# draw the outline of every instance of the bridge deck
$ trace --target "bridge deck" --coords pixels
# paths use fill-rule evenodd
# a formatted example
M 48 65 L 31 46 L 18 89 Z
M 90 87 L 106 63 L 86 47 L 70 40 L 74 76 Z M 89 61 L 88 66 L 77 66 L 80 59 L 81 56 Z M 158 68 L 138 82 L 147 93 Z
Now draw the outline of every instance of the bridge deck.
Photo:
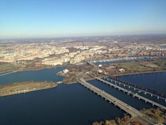
M 138 116 L 142 117 L 144 115 L 136 109 L 127 104 L 120 100 L 107 93 L 104 91 L 103 91 L 87 82 L 83 79 L 80 79 L 78 82 L 90 90 L 104 98 L 110 102 L 117 106 L 121 109 L 128 113 L 129 114 L 134 117 Z
M 166 98 L 161 96 L 148 91 L 140 88 L 135 87 L 131 85 L 125 83 L 121 81 L 112 79 L 113 78 L 104 78 L 107 80 L 111 80 L 109 81 L 114 82 L 120 85 L 127 86 L 129 88 L 131 88 L 139 92 L 139 93 L 143 93 L 148 94 L 151 96 L 157 97 L 157 99 L 161 99 L 165 101 L 166 103 Z
M 162 109 L 166 110 L 166 107 L 160 104 L 149 99 L 142 96 L 137 93 L 135 93 L 126 89 L 114 84 L 110 82 L 97 77 L 95 77 L 96 79 L 100 81 L 113 87 L 118 89 L 131 95 L 134 97 L 137 97 L 139 99 L 145 100 L 144 101 L 156 106 Z

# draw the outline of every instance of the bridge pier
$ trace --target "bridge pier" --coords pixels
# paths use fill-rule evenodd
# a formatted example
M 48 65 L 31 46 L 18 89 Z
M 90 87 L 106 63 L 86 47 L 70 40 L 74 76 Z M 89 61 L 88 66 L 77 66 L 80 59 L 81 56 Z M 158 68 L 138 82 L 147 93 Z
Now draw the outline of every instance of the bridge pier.
M 128 113 L 132 116 L 134 117 L 137 116 L 142 117 L 143 115 L 143 114 L 134 108 L 118 99 L 102 90 L 101 90 L 98 88 L 90 84 L 83 79 L 81 79 L 77 82 L 79 82 L 84 86 L 87 88 L 89 88 L 90 91 L 93 91 L 106 100 L 107 100 L 111 102 L 116 106 Z
M 119 85 L 122 84 L 125 88 L 125 84 L 128 88 L 133 88 L 135 92 L 137 89 L 138 91 L 138 93 L 142 93 L 142 91 L 145 95 L 148 94 L 153 97 L 154 96 L 157 98 L 157 96 L 160 96 L 158 98 L 164 100 L 166 103 L 165 99 L 166 101 L 166 98 L 158 95 L 157 94 L 154 94 L 148 91 L 148 89 L 143 89 L 139 88 L 138 89 L 136 85 L 132 85 L 132 86 L 128 84 L 127 86 L 126 83 L 122 81 L 117 81 Z M 110 77 L 108 81 L 112 81 L 114 80 L 110 80 L 112 79 Z M 114 82 L 116 81 L 115 79 Z
M 134 96 L 132 97 L 137 97 L 140 101 L 140 99 L 145 101 L 147 104 L 147 102 L 151 104 L 153 104 L 158 107 L 162 109 L 166 110 L 166 107 L 162 105 L 147 98 L 143 96 L 141 96 L 141 95 L 134 92 L 130 91 L 125 88 L 119 86 L 108 81 L 106 81 L 100 78 L 96 77 L 97 80 L 101 81 L 101 82 L 111 86 L 112 87 L 117 89 L 129 95 L 130 94 Z M 143 90 L 144 91 L 140 90 L 137 92 L 139 93 L 143 92 L 146 96 L 147 93 L 148 95 L 149 93 Z M 156 97 L 159 99 L 159 96 Z M 123 85 L 125 86 L 124 83 Z

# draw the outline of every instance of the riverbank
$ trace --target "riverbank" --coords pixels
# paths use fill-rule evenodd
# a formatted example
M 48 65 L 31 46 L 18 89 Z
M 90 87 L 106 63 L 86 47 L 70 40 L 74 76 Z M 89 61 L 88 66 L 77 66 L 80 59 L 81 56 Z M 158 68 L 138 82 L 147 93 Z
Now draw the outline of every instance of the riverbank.
M 137 75 L 144 74 L 157 73 L 161 73 L 159 72 L 163 73 L 161 72 L 166 72 L 166 70 L 160 70 L 156 71 L 146 71 L 138 72 L 126 73 L 115 75 L 111 75 L 114 77 L 124 76 L 133 75 Z
M 34 91 L 36 91 L 40 90 L 53 88 L 57 86 L 58 85 L 52 82 L 20 82 L 18 83 L 8 84 L 4 85 L 0 85 L 0 96 L 8 96 L 17 94 L 26 93 Z
M 56 66 L 41 65 L 30 64 L 32 65 L 25 64 L 21 64 L 9 63 L 0 62 L 0 76 L 5 74 L 9 74 L 15 72 L 27 71 L 38 70 L 49 68 L 55 67 Z
M 130 75 L 135 74 L 147 73 L 158 72 L 162 72 L 166 71 L 166 59 L 157 59 L 153 60 L 147 61 L 144 60 L 125 62 L 116 63 L 112 64 L 113 63 L 103 64 L 90 64 L 88 63 L 80 65 L 68 65 L 65 67 L 66 69 L 58 74 L 59 75 L 63 77 L 64 77 L 64 83 L 75 83 L 73 82 L 77 81 L 77 77 L 80 76 L 87 80 L 90 79 L 92 79 L 94 77 L 114 76 Z
M 24 69 L 18 70 L 7 72 L 0 72 L 0 76 L 8 75 L 14 73 L 26 71 L 37 71 L 45 69 L 48 69 L 60 67 L 62 66 L 48 66 L 50 67 L 46 66 L 48 67 L 41 67 L 43 68 L 39 67 L 41 68 L 36 68 Z
M 140 119 L 136 117 L 137 118 L 133 118 L 127 115 L 126 115 L 122 118 L 118 118 L 110 120 L 98 121 L 93 122 L 92 125 L 130 125 L 128 124 L 133 125 L 148 125 L 148 124 L 144 122 L 146 121 L 143 121 Z M 141 110 L 141 112 L 150 117 L 156 121 L 156 123 L 161 124 L 166 124 L 166 120 L 165 113 L 159 109 L 157 108 L 151 108 L 149 109 L 145 109 Z

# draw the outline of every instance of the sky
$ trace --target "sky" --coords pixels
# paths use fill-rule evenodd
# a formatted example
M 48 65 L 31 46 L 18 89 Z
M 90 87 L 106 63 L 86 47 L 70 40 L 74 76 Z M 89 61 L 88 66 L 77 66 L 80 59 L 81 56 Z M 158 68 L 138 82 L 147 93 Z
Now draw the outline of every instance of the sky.
M 24 38 L 51 37 L 74 36 L 84 36 L 109 35 L 132 34 L 166 34 L 166 0 L 0 0 L 0 38 Z

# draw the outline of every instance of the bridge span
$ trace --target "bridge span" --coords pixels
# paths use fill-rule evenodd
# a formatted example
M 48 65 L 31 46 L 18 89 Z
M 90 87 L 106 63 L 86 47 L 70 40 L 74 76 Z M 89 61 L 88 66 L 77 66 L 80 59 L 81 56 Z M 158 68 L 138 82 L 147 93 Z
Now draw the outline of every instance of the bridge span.
M 128 87 L 129 89 L 133 89 L 134 91 L 138 91 L 138 93 L 142 93 L 146 95 L 147 94 L 151 96 L 152 97 L 156 97 L 158 99 L 164 100 L 166 103 L 166 98 L 162 96 L 156 94 L 149 91 L 135 86 L 130 84 L 126 84 L 125 82 L 119 80 L 113 79 L 115 78 L 105 77 L 107 78 L 103 78 L 106 80 L 116 84 L 120 85 L 124 87 Z
M 142 113 L 133 107 L 122 101 L 113 96 L 102 90 L 94 86 L 87 82 L 82 78 L 78 79 L 77 79 L 79 83 L 85 87 L 86 88 L 100 96 L 111 103 L 118 107 L 124 111 L 132 116 L 133 118 L 136 117 L 146 122 L 147 123 L 149 124 L 147 125 L 155 125 L 156 123 L 157 122 L 153 119 Z
M 94 86 L 87 82 L 82 78 L 81 77 L 78 81 L 79 83 L 93 92 L 104 98 L 110 102 L 117 106 L 121 109 L 128 113 L 129 114 L 134 117 L 138 116 L 142 117 L 144 115 L 136 109 L 125 103 L 111 95 L 100 89 Z
M 98 77 L 95 77 L 96 79 L 104 83 L 113 87 L 126 93 L 133 96 L 133 97 L 137 97 L 139 99 L 145 100 L 144 101 L 149 103 L 162 109 L 166 110 L 166 107 L 158 103 L 147 98 L 142 96 L 137 93 L 135 93 L 126 89 L 119 86 L 108 81 L 102 79 Z

